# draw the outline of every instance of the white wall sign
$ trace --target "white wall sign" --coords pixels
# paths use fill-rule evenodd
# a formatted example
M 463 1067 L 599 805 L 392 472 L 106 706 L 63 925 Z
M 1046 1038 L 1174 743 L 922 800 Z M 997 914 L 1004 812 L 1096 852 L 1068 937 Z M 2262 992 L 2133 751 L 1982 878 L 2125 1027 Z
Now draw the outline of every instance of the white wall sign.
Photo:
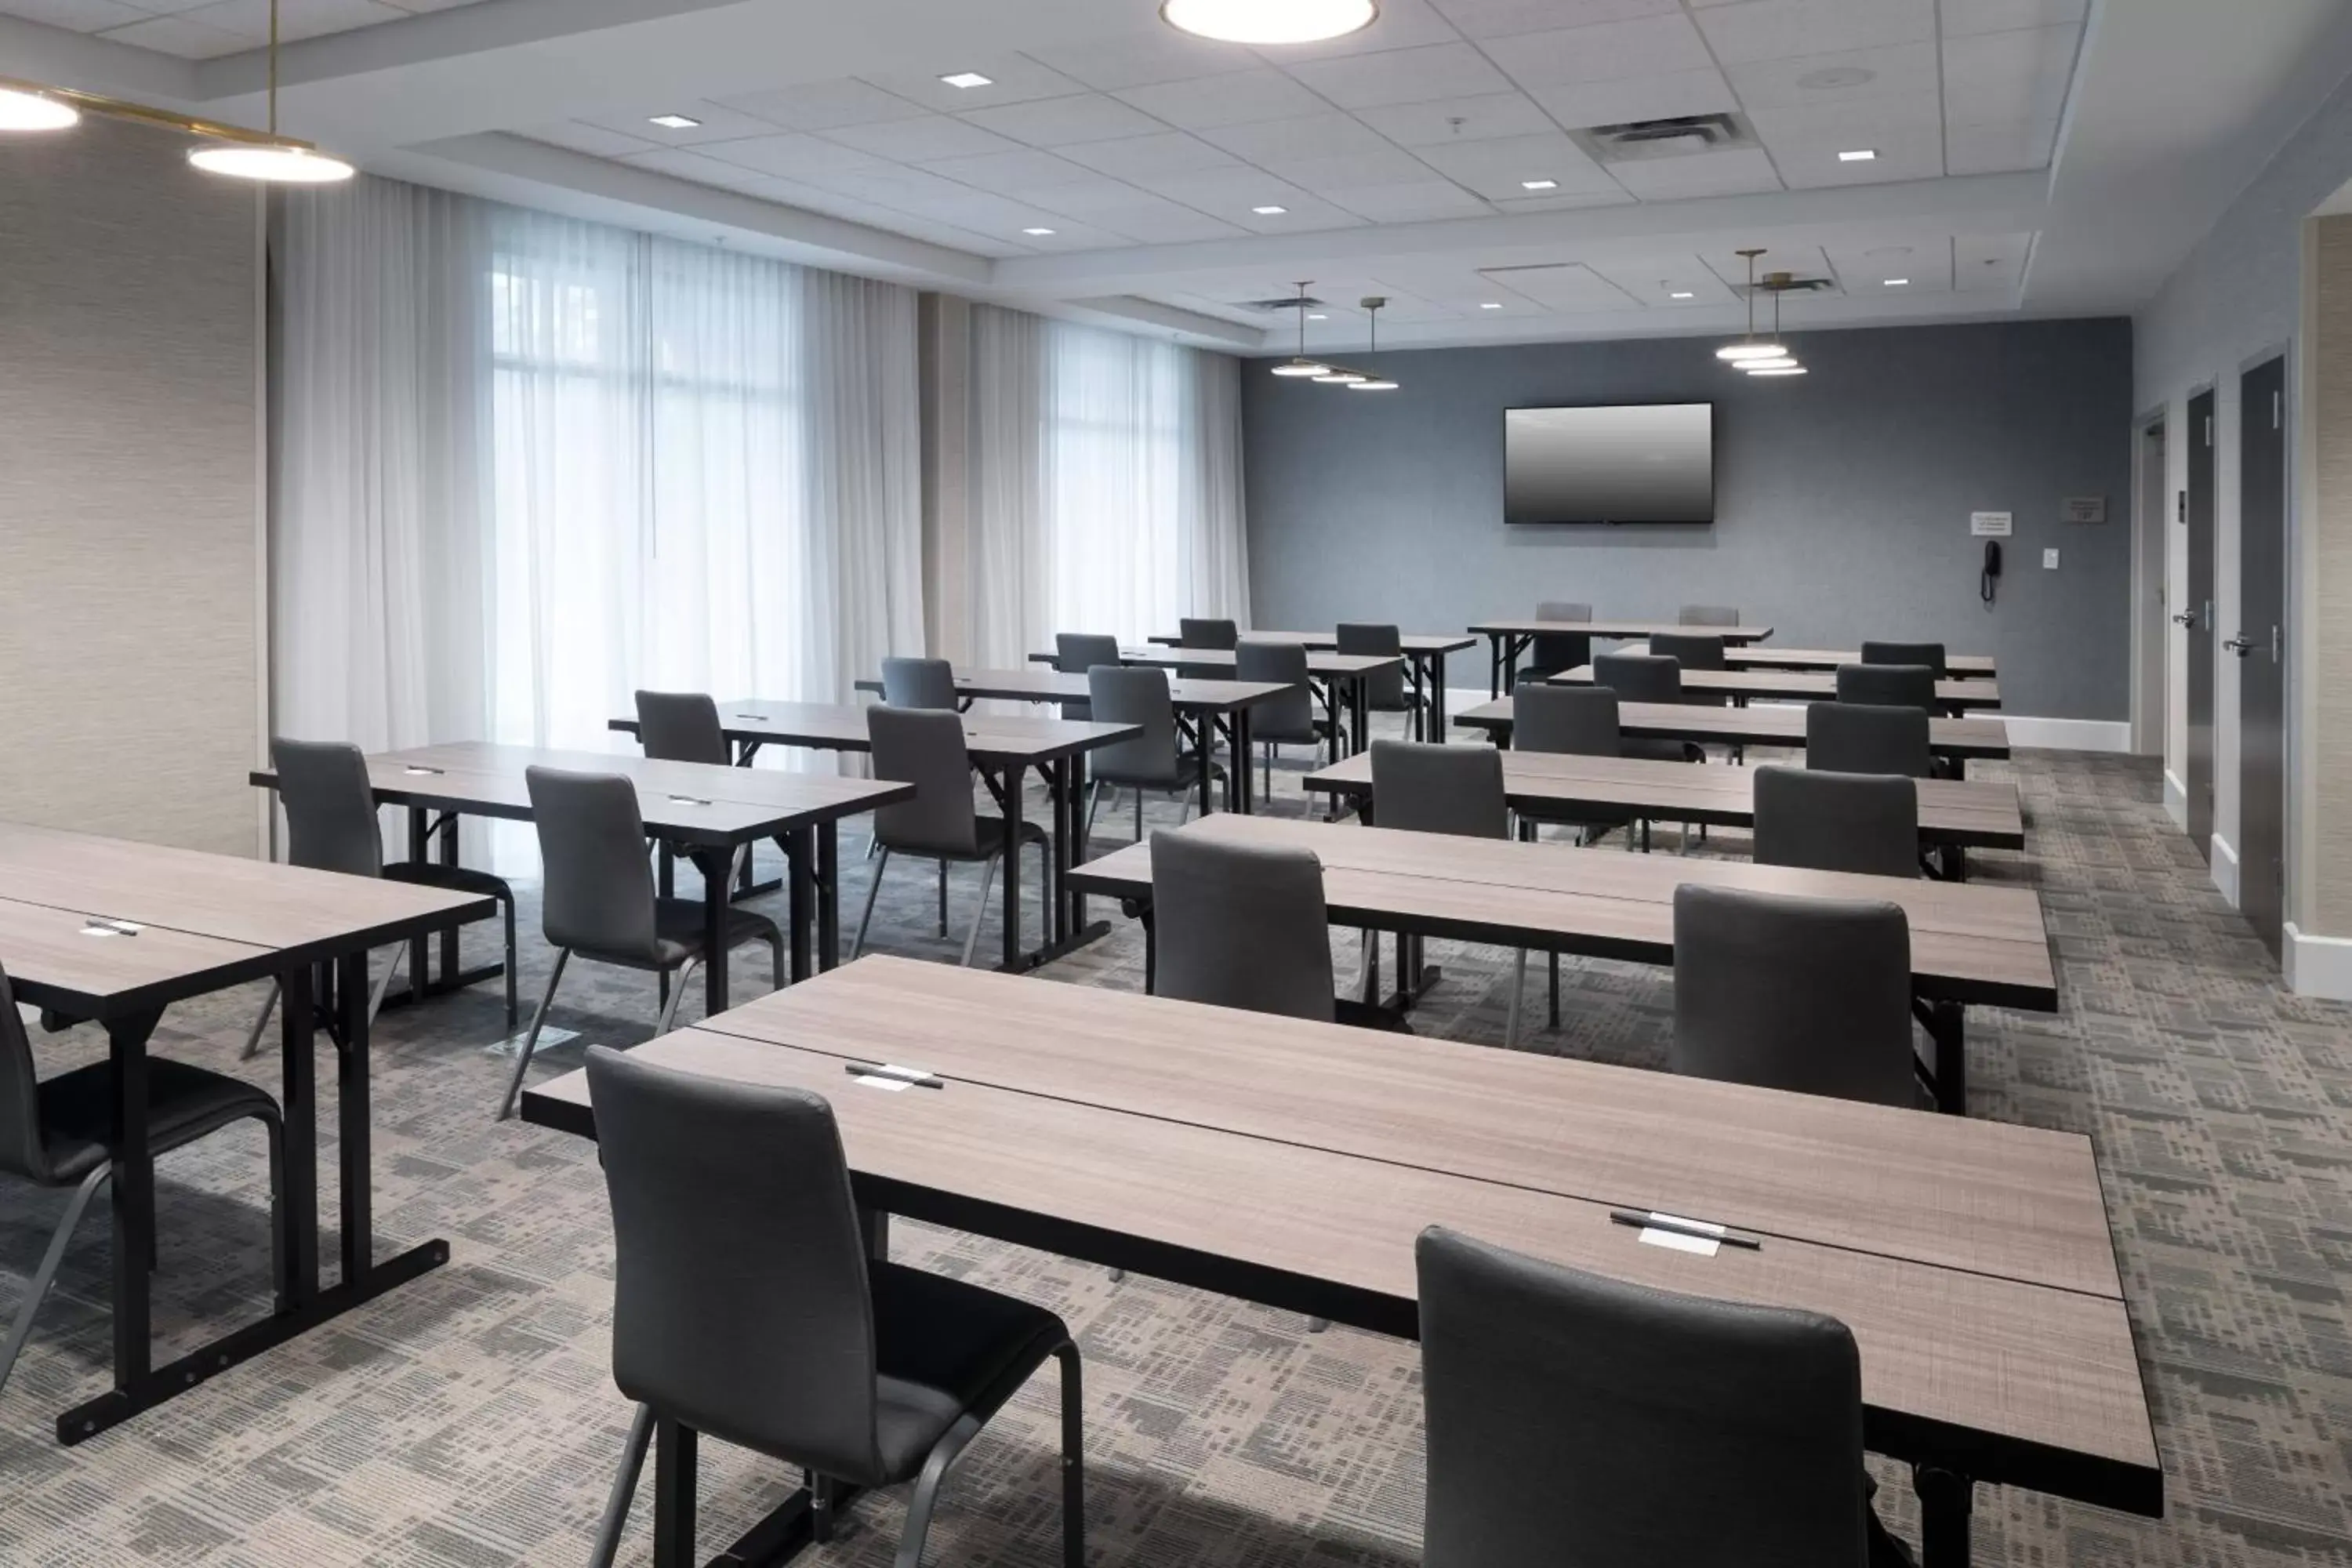
M 1975 536 L 2006 537 L 2013 534 L 2012 513 L 2005 511 L 1975 511 L 1970 514 L 1970 533 Z
M 2063 497 L 2061 511 L 2062 521 L 2073 523 L 2104 523 L 2106 520 L 2106 497 L 2101 496 Z

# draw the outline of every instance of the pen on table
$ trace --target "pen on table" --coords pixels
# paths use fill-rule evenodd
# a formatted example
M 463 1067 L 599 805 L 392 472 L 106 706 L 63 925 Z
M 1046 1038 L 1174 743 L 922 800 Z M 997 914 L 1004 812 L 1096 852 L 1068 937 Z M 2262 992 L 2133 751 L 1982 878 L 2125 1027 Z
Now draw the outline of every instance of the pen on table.
M 895 1070 L 884 1065 L 854 1062 L 845 1064 L 845 1072 L 853 1077 L 877 1079 L 940 1090 L 946 1087 L 944 1080 L 928 1072 L 919 1075 L 904 1070 Z
M 1613 1224 L 1638 1229 L 1654 1229 L 1752 1250 L 1760 1250 L 1760 1240 L 1716 1230 L 1693 1223 L 1681 1222 L 1657 1215 L 1622 1210 L 1612 1210 L 1610 1216 Z

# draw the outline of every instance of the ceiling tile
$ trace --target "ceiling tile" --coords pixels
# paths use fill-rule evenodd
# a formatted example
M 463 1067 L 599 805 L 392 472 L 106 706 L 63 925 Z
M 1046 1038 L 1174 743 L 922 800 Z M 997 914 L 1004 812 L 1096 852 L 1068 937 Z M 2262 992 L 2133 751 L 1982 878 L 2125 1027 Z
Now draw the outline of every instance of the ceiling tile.
M 1935 0 L 1745 0 L 1739 4 L 1706 7 L 1696 13 L 1697 21 L 1717 59 L 1727 65 L 1765 59 L 1815 55 L 1883 45 L 1930 40 L 1935 37 Z
M 2075 64 L 2080 28 L 2069 26 L 1954 37 L 1944 44 L 1943 59 L 1946 117 L 1954 125 L 2053 121 L 2061 114 Z
M 1089 170 L 1054 154 L 1033 149 L 1021 149 L 975 156 L 926 162 L 924 166 L 933 173 L 986 191 L 1015 195 L 1054 186 L 1087 183 L 1116 184 Z
M 1932 104 L 1939 89 L 1937 47 L 1932 41 L 1802 57 L 1780 58 L 1729 66 L 1725 73 L 1743 105 L 1751 111 L 1868 101 L 1893 98 Z
M 1488 47 L 1496 60 L 1521 86 L 1533 88 L 1634 78 L 1652 78 L 1708 68 L 1714 63 L 1691 19 L 1679 14 L 1523 35 Z
M 1908 133 L 1934 133 L 1941 129 L 1937 94 L 1932 93 L 1793 107 L 1755 109 L 1747 117 L 1759 139 L 1770 147 L 1783 143 L 1833 146 L 1833 150 L 1875 149 L 1883 161 L 1887 154 L 1887 142 Z M 1858 173 L 1869 173 L 1867 162 L 1848 165 Z
M 1433 170 L 1417 159 L 1393 147 L 1373 153 L 1305 159 L 1274 159 L 1264 164 L 1271 172 L 1301 187 L 1319 195 L 1391 184 L 1416 184 L 1431 181 Z
M 1202 132 L 1202 138 L 1245 162 L 1265 164 L 1281 158 L 1298 159 L 1373 154 L 1395 149 L 1371 129 L 1346 114 L 1328 110 L 1308 118 L 1220 128 Z
M 1620 185 L 1644 201 L 1674 200 L 1777 190 L 1783 187 L 1766 152 L 1756 148 L 1729 148 L 1717 151 L 1656 159 L 1630 161 L 1608 165 L 1608 171 Z
M 748 138 L 711 144 L 703 150 L 708 155 L 766 174 L 796 179 L 887 168 L 886 160 L 808 134 L 790 133 Z
M 1593 270 L 1633 299 L 1650 308 L 1664 310 L 1703 309 L 1736 302 L 1737 295 L 1694 256 L 1665 256 L 1636 261 L 1593 264 Z M 1674 298 L 1677 292 L 1693 296 L 1684 300 Z
M 515 133 L 539 142 L 602 157 L 618 157 L 628 153 L 652 150 L 654 144 L 649 140 L 577 121 L 563 121 L 551 124 L 522 129 Z
M 1790 189 L 1809 189 L 1937 178 L 1945 173 L 1943 132 L 1932 123 L 1898 125 L 1883 122 L 1839 135 L 1821 136 L 1784 131 L 1776 121 L 1758 126 L 1759 137 L 1774 160 L 1783 182 Z M 1870 146 L 1877 154 L 1872 161 L 1849 163 L 1839 159 L 1838 153 L 1859 146 Z M 1765 111 L 1768 116 L 1798 111 Z
M 89 33 L 140 22 L 153 14 L 150 10 L 116 0 L 8 0 L 4 9 L 7 15 L 77 32 Z
M 1514 91 L 1373 107 L 1359 110 L 1356 117 L 1391 141 L 1408 147 L 1549 132 L 1556 127 L 1530 98 Z
M 1286 66 L 1294 61 L 1381 52 L 1454 42 L 1461 36 L 1426 0 L 1381 0 L 1378 15 L 1370 26 L 1323 43 L 1271 47 L 1258 51 L 1269 63 Z
M 959 112 L 998 105 L 1086 92 L 1087 85 L 1024 56 L 1011 54 L 981 58 L 935 62 L 937 70 L 869 75 L 864 79 L 873 86 L 936 110 Z M 959 89 L 941 79 L 945 75 L 973 72 L 992 79 L 986 86 Z
M 1178 244 L 1239 237 L 1247 231 L 1177 203 L 1138 192 L 1129 205 L 1088 215 L 1091 223 L 1139 244 Z
M 731 96 L 716 100 L 721 105 L 792 131 L 821 131 L 848 125 L 908 118 L 917 110 L 908 100 L 856 79 L 838 79 Z
M 1411 184 L 1392 184 L 1319 192 L 1335 205 L 1375 223 L 1410 223 L 1491 216 L 1493 209 L 1483 200 L 1448 181 L 1434 180 Z
M 1160 134 L 1071 146 L 1061 154 L 1070 160 L 1118 179 L 1136 179 L 1232 165 L 1237 162 L 1232 155 L 1189 133 L 1167 132 Z
M 1768 248 L 1754 258 L 1753 275 L 1759 279 L 1774 271 L 1787 271 L 1801 278 L 1833 276 L 1823 251 L 1817 246 L 1786 246 Z M 1729 249 L 1703 251 L 1697 258 L 1737 295 L 1743 297 L 1748 273 L 1748 261 Z M 1764 321 L 1769 322 L 1769 300 L 1759 292 L 1759 303 L 1767 307 Z
M 1034 146 L 1061 146 L 1144 135 L 1164 129 L 1162 123 L 1108 96 L 1092 94 L 1045 100 L 969 111 L 961 117 L 986 130 Z
M 1214 214 L 1251 232 L 1264 234 L 1313 232 L 1363 226 L 1363 220 L 1347 209 L 1310 195 L 1298 195 L 1284 203 L 1287 210 L 1280 215 L 1260 216 L 1245 208 L 1238 212 Z
M 1507 215 L 1528 213 L 1575 210 L 1597 206 L 1633 205 L 1637 199 L 1611 180 L 1605 189 L 1573 192 L 1549 193 L 1534 196 L 1522 192 L 1517 198 L 1492 197 L 1496 211 Z
M 1480 269 L 1488 284 L 1510 291 L 1555 311 L 1580 312 L 1629 309 L 1634 302 L 1629 296 L 1585 265 L 1566 264 Z
M 1258 68 L 1264 64 L 1255 52 L 1243 46 L 1216 43 L 1162 27 L 1131 39 L 1026 51 L 1030 57 L 1097 90 L 1109 91 Z
M 1950 237 L 1938 236 L 1931 241 L 1911 243 L 1859 244 L 1827 247 L 1827 258 L 1846 295 L 1859 299 L 1950 292 L 1953 279 L 1952 251 Z M 1904 280 L 1891 287 L 1888 279 Z
M 279 22 L 280 40 L 289 42 L 406 18 L 407 14 L 376 0 L 303 0 L 283 8 Z M 266 41 L 269 31 L 269 0 L 218 0 L 181 13 L 187 19 Z
M 2081 23 L 2086 15 L 2088 0 L 1941 0 L 1940 16 L 1943 35 L 1948 38 L 2008 30 Z
M 199 59 L 216 58 L 255 47 L 253 39 L 194 22 L 179 16 L 161 16 L 110 30 L 101 35 L 109 39 L 182 58 Z
M 1433 0 L 1433 4 L 1465 37 L 1477 39 L 1672 14 L 1679 10 L 1679 0 Z
M 2012 121 L 1997 124 L 1953 124 L 1945 132 L 1946 172 L 1955 175 L 2024 171 L 2045 167 L 2052 162 L 2059 121 L 2055 117 L 2037 121 Z
M 1288 207 L 1308 201 L 1309 194 L 1262 170 L 1239 165 L 1136 177 L 1134 183 L 1150 192 L 1239 225 L 1254 205 L 1274 205 Z
M 980 192 L 921 170 L 885 165 L 877 169 L 808 175 L 805 183 L 853 197 L 903 210 L 931 210 L 950 201 L 1017 206 L 1008 199 Z M 943 217 L 941 221 L 960 221 Z
M 1417 150 L 1423 160 L 1480 195 L 1500 200 L 1615 192 L 1616 188 L 1604 172 L 1580 148 L 1562 133 L 1501 139 Z M 1528 179 L 1548 179 L 1559 182 L 1556 191 L 1530 193 L 1522 184 Z
M 1738 100 L 1719 72 L 1711 67 L 1664 75 L 1578 83 L 1532 89 L 1532 97 L 1559 124 L 1571 130 L 1642 121 L 1727 112 L 1738 109 Z
M 773 123 L 712 102 L 687 100 L 637 106 L 627 110 L 589 117 L 584 122 L 599 128 L 638 137 L 656 146 L 695 146 L 709 142 L 770 134 L 775 130 Z M 697 126 L 674 130 L 651 123 L 651 115 L 671 112 L 698 121 Z
M 1328 104 L 1291 78 L 1269 68 L 1181 81 L 1158 84 L 1120 90 L 1114 95 L 1131 106 L 1181 129 L 1202 130 L 1244 123 L 1305 117 L 1327 110 Z
M 1018 143 L 949 115 L 932 114 L 918 118 L 840 127 L 820 133 L 825 139 L 897 162 L 916 163 L 1021 150 Z
M 1954 289 L 1960 293 L 2014 289 L 2021 284 L 2033 237 L 2021 235 L 1959 236 L 1953 237 Z
M 1511 84 L 1473 45 L 1456 42 L 1328 59 L 1301 61 L 1289 67 L 1289 73 L 1328 101 L 1350 109 L 1507 91 Z
M 655 148 L 644 152 L 626 154 L 616 161 L 631 166 L 717 186 L 723 186 L 730 177 L 746 173 L 738 167 L 723 163 L 694 150 L 680 148 Z

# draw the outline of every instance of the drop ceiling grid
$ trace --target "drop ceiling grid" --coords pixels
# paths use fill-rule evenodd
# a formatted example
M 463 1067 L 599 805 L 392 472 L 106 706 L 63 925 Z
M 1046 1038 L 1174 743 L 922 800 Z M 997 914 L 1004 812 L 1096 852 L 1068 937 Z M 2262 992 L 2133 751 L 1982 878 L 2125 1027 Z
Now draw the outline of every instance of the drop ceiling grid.
M 265 46 L 268 32 L 268 0 L 0 0 L 1 13 L 185 58 L 210 58 Z M 289 42 L 405 19 L 410 16 L 481 3 L 478 0 L 280 0 L 279 36 Z

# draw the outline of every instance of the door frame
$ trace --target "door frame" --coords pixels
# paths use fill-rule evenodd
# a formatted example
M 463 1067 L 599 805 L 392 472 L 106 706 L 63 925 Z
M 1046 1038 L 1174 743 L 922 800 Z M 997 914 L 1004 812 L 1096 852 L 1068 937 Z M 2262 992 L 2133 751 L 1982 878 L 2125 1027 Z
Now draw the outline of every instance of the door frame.
M 2216 375 L 2191 385 L 2184 394 L 2179 522 L 2183 537 L 2181 612 L 2197 618 L 2181 628 L 2184 639 L 2181 772 L 2188 834 L 2200 860 L 2211 867 L 2222 769 L 2218 624 L 2221 606 L 2222 472 L 2221 375 Z M 2189 517 L 2194 469 L 2200 447 L 2209 453 L 2210 496 L 2205 597 L 2197 593 L 2193 527 Z M 2196 645 L 2200 630 L 2206 641 L 2207 698 L 2204 800 L 2201 813 L 2193 752 L 2194 714 L 2190 707 L 2198 687 Z M 2210 400 L 2205 426 L 2199 428 L 2196 405 L 2200 399 Z
M 2130 746 L 2134 753 L 2165 757 L 2170 677 L 2166 632 L 2169 596 L 2167 572 L 2173 423 L 2168 402 L 2141 412 L 2133 420 L 2131 440 L 2132 509 L 2131 574 L 2133 606 L 2131 616 Z M 2147 485 L 2143 453 L 2151 436 L 2163 444 L 2158 483 L 2152 492 Z
M 2234 634 L 2244 635 L 2248 594 L 2243 571 L 2245 551 L 2242 501 L 2249 411 L 2243 405 L 2242 387 L 2245 375 L 2275 361 L 2281 364 L 2280 569 L 2281 703 L 2279 747 L 2280 918 L 2283 926 L 2293 920 L 2294 767 L 2294 602 L 2296 494 L 2300 444 L 2297 436 L 2300 359 L 2294 338 L 2276 340 L 2241 361 L 2236 374 L 2241 390 L 2236 435 L 2238 513 L 2229 611 Z M 2231 724 L 2226 728 L 2232 776 L 2236 781 L 2237 833 L 2232 842 L 2241 858 L 2233 902 L 2243 913 L 2248 803 L 2244 788 L 2246 731 L 2242 660 L 2233 656 L 2224 660 L 2221 641 L 2216 635 L 2216 774 L 2223 755 L 2220 675 L 2225 671 L 2231 677 Z M 2280 958 L 2284 964 L 2285 938 L 2282 931 Z

